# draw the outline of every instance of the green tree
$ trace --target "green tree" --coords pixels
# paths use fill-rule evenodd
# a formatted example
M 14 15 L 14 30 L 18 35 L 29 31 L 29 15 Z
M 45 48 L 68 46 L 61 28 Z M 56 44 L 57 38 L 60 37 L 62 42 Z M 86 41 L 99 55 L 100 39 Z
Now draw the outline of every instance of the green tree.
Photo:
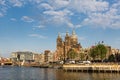
M 101 60 L 103 60 L 106 56 L 107 52 L 107 48 L 102 44 L 98 44 L 96 47 L 96 51 L 98 55 L 99 54 Z
M 68 58 L 68 59 L 72 59 L 72 60 L 76 58 L 77 54 L 74 50 L 75 49 L 70 49 L 67 54 Z
M 90 50 L 90 55 L 93 59 L 94 61 L 98 55 L 96 48 L 96 47 L 92 48 Z
M 90 55 L 93 59 L 94 60 L 98 57 L 102 60 L 106 57 L 107 51 L 107 49 L 103 44 L 99 44 L 90 49 Z
M 79 56 L 80 60 L 84 60 L 85 55 L 83 54 L 85 53 L 79 53 Z
M 108 61 L 113 62 L 115 61 L 115 57 L 112 53 L 108 58 Z

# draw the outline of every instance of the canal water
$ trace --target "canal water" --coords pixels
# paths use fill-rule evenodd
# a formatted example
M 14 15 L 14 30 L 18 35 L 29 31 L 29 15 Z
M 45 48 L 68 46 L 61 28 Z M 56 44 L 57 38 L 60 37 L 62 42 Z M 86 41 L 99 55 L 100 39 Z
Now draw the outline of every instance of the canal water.
M 0 67 L 0 80 L 120 80 L 120 73 L 90 73 L 74 72 L 65 72 L 62 70 L 58 69 L 42 68 L 38 68 L 22 67 L 11 67 L 7 66 L 9 67 Z

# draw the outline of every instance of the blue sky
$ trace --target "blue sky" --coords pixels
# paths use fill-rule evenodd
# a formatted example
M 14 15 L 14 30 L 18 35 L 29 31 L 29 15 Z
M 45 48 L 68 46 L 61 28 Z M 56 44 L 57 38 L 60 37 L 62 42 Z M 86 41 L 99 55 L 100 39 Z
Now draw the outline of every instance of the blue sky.
M 111 48 L 116 48 L 120 49 L 120 0 L 0 0 L 0 55 L 6 57 L 10 56 L 11 52 L 18 51 L 31 51 L 40 53 L 47 49 L 54 51 L 55 51 L 56 47 L 56 40 L 58 33 L 60 31 L 62 38 L 65 34 L 67 30 L 71 35 L 73 29 L 75 29 L 77 35 L 80 42 L 84 49 L 85 48 L 89 47 L 100 41 L 104 41 L 106 45 L 110 45 L 113 47 Z

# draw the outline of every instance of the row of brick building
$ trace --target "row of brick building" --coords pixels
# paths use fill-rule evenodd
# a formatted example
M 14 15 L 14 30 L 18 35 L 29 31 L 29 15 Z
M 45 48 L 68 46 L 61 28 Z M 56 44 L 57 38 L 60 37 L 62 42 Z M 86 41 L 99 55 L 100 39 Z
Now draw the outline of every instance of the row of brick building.
M 21 61 L 30 62 L 42 63 L 40 64 L 44 63 L 53 62 L 53 53 L 49 51 L 51 50 L 45 50 L 43 54 L 42 52 L 41 54 L 27 51 L 24 51 L 12 52 L 11 57 L 12 61 L 18 61 L 23 62 Z
M 56 50 L 53 52 L 52 52 L 49 50 L 45 50 L 44 53 L 40 53 L 42 54 L 27 51 L 25 52 L 23 51 L 22 53 L 21 51 L 15 52 L 12 53 L 11 57 L 13 61 L 32 61 L 42 63 L 46 63 L 60 61 L 68 59 L 70 57 L 66 54 L 72 49 L 76 52 L 77 56 L 75 59 L 78 60 L 85 60 L 86 56 L 86 54 L 89 58 L 90 61 L 92 59 L 89 57 L 89 53 L 90 49 L 96 45 L 90 47 L 90 48 L 82 48 L 81 44 L 78 42 L 78 38 L 74 30 L 71 35 L 70 35 L 67 31 L 65 36 L 64 39 L 61 37 L 60 32 L 58 35 L 56 41 Z M 119 53 L 120 55 L 120 50 L 118 49 L 114 49 L 110 47 L 112 46 L 109 46 L 105 45 L 107 49 L 107 52 L 106 57 L 107 59 L 109 55 L 113 54 L 117 54 Z

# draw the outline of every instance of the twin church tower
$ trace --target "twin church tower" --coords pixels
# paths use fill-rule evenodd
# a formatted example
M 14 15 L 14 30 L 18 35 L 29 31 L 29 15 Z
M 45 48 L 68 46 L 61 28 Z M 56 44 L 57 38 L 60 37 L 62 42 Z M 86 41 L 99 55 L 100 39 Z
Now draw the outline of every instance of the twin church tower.
M 70 36 L 68 32 L 67 31 L 64 39 L 64 41 L 62 38 L 59 32 L 58 36 L 56 41 L 57 43 L 56 49 L 57 47 L 56 54 L 58 60 L 63 60 L 63 58 L 66 59 L 67 57 L 68 50 L 69 52 L 71 49 L 75 49 L 73 50 L 76 51 L 78 54 L 80 50 L 80 48 L 82 48 L 81 44 L 79 43 L 78 42 L 78 38 L 74 30 L 73 30 L 71 35 Z

